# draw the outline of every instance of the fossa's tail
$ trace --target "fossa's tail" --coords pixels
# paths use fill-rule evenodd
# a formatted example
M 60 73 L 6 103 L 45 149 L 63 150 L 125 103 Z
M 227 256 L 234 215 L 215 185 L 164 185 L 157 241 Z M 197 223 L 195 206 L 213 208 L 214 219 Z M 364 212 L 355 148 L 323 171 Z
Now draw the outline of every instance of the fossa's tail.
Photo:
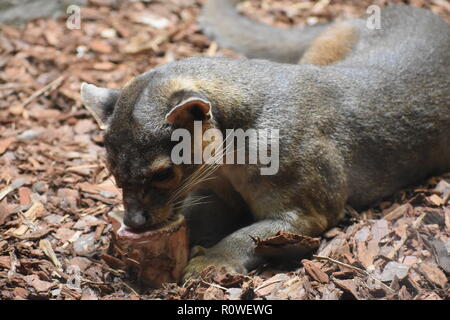
M 200 19 L 200 24 L 205 34 L 215 41 L 221 46 L 231 49 L 250 58 L 255 58 L 266 59 L 278 62 L 289 63 L 297 63 L 314 38 L 328 26 L 322 25 L 302 28 L 296 27 L 287 29 L 274 27 L 262 24 L 251 20 L 239 14 L 235 7 L 242 0 L 207 0 L 204 6 L 202 15 Z

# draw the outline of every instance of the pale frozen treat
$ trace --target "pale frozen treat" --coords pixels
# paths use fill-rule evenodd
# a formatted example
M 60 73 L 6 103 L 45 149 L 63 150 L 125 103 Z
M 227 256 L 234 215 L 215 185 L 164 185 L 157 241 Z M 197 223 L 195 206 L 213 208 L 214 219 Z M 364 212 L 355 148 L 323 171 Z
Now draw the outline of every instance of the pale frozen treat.
M 126 266 L 127 270 L 135 273 L 142 285 L 156 288 L 161 287 L 162 283 L 178 282 L 181 278 L 183 270 L 187 263 L 189 256 L 188 235 L 187 228 L 184 216 L 178 215 L 162 226 L 142 232 L 135 232 L 125 226 L 123 222 L 123 212 L 110 212 L 109 217 L 113 227 L 113 237 L 114 255 L 123 261 Z

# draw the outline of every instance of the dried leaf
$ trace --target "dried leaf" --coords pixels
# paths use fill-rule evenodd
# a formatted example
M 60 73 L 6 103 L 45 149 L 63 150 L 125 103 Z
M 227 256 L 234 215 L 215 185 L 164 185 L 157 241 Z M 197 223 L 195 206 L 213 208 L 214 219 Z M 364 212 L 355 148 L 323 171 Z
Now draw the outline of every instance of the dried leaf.
M 11 260 L 9 256 L 0 256 L 0 268 L 2 268 L 9 269 L 11 265 Z
M 450 258 L 448 250 L 446 247 L 446 244 L 442 241 L 438 239 L 433 239 L 435 240 L 431 241 L 435 254 L 438 264 L 443 270 L 449 274 L 450 274 Z
M 10 147 L 12 143 L 16 141 L 16 138 L 12 137 L 7 137 L 9 138 L 0 139 L 0 155 L 1 155 Z
M 342 280 L 334 279 L 333 282 L 339 287 L 345 291 L 351 294 L 355 299 L 360 300 L 358 291 L 357 286 L 354 280 Z
M 411 204 L 407 203 L 403 205 L 402 205 L 394 210 L 383 217 L 384 220 L 391 221 L 395 220 L 403 216 L 409 212 L 412 208 Z
M 47 292 L 56 285 L 53 283 L 47 281 L 43 281 L 38 278 L 40 277 L 34 274 L 32 275 L 24 276 L 23 279 L 27 282 L 29 286 L 31 286 L 38 292 Z
M 307 273 L 315 280 L 322 283 L 328 283 L 329 279 L 328 275 L 324 272 L 323 272 L 321 268 L 317 266 L 317 264 L 309 260 L 303 258 L 302 263 L 304 266 Z
M 444 203 L 443 199 L 437 195 L 433 195 L 427 198 L 428 202 L 429 201 L 433 204 L 437 206 L 442 206 Z
M 255 248 L 255 254 L 268 258 L 270 257 L 289 256 L 291 255 L 296 256 L 300 256 L 305 254 L 311 251 L 316 248 L 320 245 L 320 238 L 313 238 L 287 232 L 283 232 L 279 231 L 275 236 L 263 240 L 259 239 L 254 239 L 256 247 Z
M 426 262 L 422 262 L 419 266 L 419 268 L 420 272 L 424 275 L 426 279 L 441 287 L 442 289 L 446 285 L 448 281 L 446 276 L 445 275 L 434 263 Z

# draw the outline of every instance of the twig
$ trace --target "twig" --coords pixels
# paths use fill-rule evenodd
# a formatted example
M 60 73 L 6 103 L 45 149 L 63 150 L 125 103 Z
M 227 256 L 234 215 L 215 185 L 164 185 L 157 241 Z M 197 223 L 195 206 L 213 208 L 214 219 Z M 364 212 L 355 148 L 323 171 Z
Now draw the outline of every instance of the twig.
M 10 250 L 10 270 L 9 270 L 7 275 L 9 280 L 13 279 L 12 278 L 16 273 L 17 266 L 20 266 L 20 262 L 17 257 L 15 253 L 15 252 L 14 248 L 11 252 Z
M 110 267 L 100 262 L 96 261 L 92 259 L 89 259 L 91 262 L 98 265 L 105 270 L 110 272 L 116 276 L 121 276 L 125 274 L 126 272 L 123 270 L 117 270 Z
M 209 286 L 212 286 L 220 289 L 223 290 L 227 291 L 227 288 L 224 287 L 217 284 L 207 282 L 203 280 L 201 280 L 203 283 Z
M 136 295 L 139 297 L 141 296 L 132 288 L 132 287 L 122 280 L 119 281 L 125 286 Z
M 0 85 L 0 90 L 6 90 L 17 89 L 21 89 L 25 87 L 29 87 L 32 86 L 28 84 L 16 83 L 5 83 L 7 84 Z
M 312 9 L 312 11 L 317 12 L 322 10 L 330 4 L 331 0 L 321 0 L 315 4 Z
M 417 229 L 419 225 L 420 225 L 424 218 L 427 214 L 427 212 L 423 212 L 413 223 L 413 225 L 412 225 L 414 229 Z
M 104 282 L 98 282 L 87 279 L 83 277 L 80 278 L 82 282 L 94 285 L 101 286 L 107 286 L 110 285 Z
M 10 185 L 0 190 L 0 201 L 10 193 L 15 190 L 21 187 L 25 182 L 25 180 L 20 178 L 15 180 L 10 184 Z
M 256 292 L 270 285 L 277 283 L 286 281 L 286 279 L 277 279 L 279 280 L 274 280 L 267 283 L 264 283 L 262 284 L 253 291 Z
M 358 272 L 365 274 L 367 273 L 367 271 L 349 264 L 344 263 L 342 262 L 328 257 L 322 256 L 313 255 L 313 257 L 318 259 L 320 260 L 324 260 L 340 265 L 350 269 L 352 269 Z
M 65 78 L 64 74 L 40 89 L 36 91 L 23 102 L 19 104 L 22 107 L 24 107 L 30 103 L 35 99 L 44 94 L 45 93 L 55 90 L 62 83 Z
M 53 249 L 51 244 L 48 240 L 44 239 L 42 240 L 40 240 L 39 245 L 40 248 L 44 253 L 51 261 L 57 269 L 57 271 L 62 271 L 62 265 L 60 261 L 58 259 Z

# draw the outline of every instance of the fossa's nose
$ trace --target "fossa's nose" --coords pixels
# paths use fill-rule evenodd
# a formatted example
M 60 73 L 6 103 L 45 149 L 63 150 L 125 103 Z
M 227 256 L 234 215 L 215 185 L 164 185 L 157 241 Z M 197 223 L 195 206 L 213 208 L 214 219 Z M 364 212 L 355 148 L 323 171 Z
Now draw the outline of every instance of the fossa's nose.
M 141 210 L 130 210 L 132 211 L 127 211 L 125 214 L 124 221 L 125 225 L 130 228 L 136 230 L 141 229 L 147 225 L 149 218 L 149 216 L 145 211 Z

